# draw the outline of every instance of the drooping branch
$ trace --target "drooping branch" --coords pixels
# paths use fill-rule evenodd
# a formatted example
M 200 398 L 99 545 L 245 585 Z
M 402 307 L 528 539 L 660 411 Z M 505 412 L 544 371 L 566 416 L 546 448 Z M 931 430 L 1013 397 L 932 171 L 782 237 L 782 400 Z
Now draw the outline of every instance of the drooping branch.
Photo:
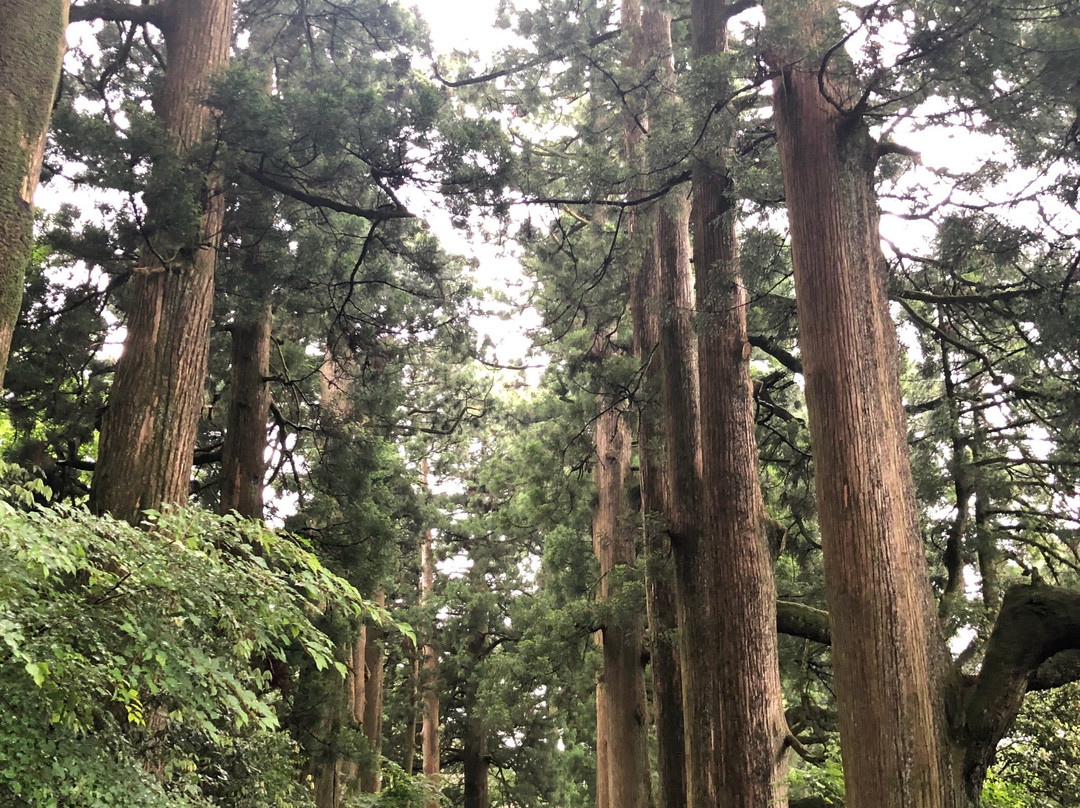
M 373 222 L 397 219 L 413 218 L 413 214 L 403 208 L 395 206 L 381 206 L 377 208 L 365 208 L 306 191 L 276 177 L 249 166 L 240 165 L 239 170 L 251 179 L 268 188 L 296 200 L 315 207 L 323 208 L 365 219 Z
M 101 0 L 70 7 L 69 22 L 101 21 L 112 22 L 128 22 L 140 25 L 149 24 L 160 26 L 162 22 L 162 7 L 158 5 L 132 5 L 127 3 L 110 0 Z

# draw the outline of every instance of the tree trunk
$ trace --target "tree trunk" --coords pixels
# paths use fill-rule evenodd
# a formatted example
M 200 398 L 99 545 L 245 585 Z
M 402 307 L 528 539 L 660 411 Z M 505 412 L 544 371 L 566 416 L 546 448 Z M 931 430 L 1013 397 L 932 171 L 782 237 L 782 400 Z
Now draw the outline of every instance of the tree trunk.
M 421 652 L 421 675 L 420 682 L 422 698 L 421 752 L 423 774 L 432 782 L 437 781 L 440 770 L 440 754 L 439 721 L 440 704 L 438 690 L 438 667 L 436 650 L 430 641 L 424 643 Z M 430 534 L 424 537 L 421 547 L 421 605 L 425 604 L 431 596 L 434 586 L 434 566 L 432 540 Z M 427 470 L 425 461 L 422 473 L 426 483 Z M 438 803 L 432 802 L 426 808 L 438 808 Z
M 403 741 L 404 752 L 402 765 L 405 772 L 410 776 L 414 774 L 416 752 L 417 720 L 419 701 L 420 660 L 414 649 L 410 649 L 409 670 L 409 708 Z
M 744 297 L 738 272 L 732 203 L 727 199 L 724 135 L 709 134 L 714 147 L 696 155 L 694 166 L 694 258 L 698 273 L 697 304 L 706 311 L 699 346 L 695 346 L 690 320 L 694 303 L 690 283 L 686 204 L 674 199 L 661 208 L 657 226 L 661 268 L 661 293 L 668 316 L 661 321 L 660 350 L 667 444 L 668 512 L 675 561 L 680 623 L 685 715 L 694 717 L 687 725 L 688 804 L 696 808 L 709 805 L 754 806 L 786 804 L 783 755 L 785 733 L 776 649 L 775 602 L 770 556 L 764 538 L 764 512 L 758 478 L 752 397 L 748 371 Z M 706 58 L 724 50 L 726 18 L 711 4 L 692 4 L 695 57 Z M 700 374 L 700 404 L 694 375 Z
M 650 804 L 650 786 L 646 706 L 642 657 L 642 620 L 640 615 L 611 614 L 601 632 L 603 659 L 602 685 L 597 692 L 598 754 L 598 796 L 605 795 L 610 808 L 647 808 Z M 631 438 L 626 412 L 611 395 L 601 395 L 597 401 L 601 412 L 595 425 L 596 465 L 596 502 L 593 515 L 594 546 L 600 563 L 600 601 L 607 601 L 614 596 L 613 577 L 620 575 L 620 568 L 632 568 L 635 563 L 635 519 L 630 507 L 628 487 L 631 455 Z M 606 756 L 602 751 L 601 743 L 606 743 Z
M 630 306 L 636 356 L 644 369 L 645 395 L 638 405 L 638 453 L 645 554 L 645 577 L 650 665 L 652 678 L 652 713 L 657 745 L 657 776 L 655 804 L 667 808 L 684 808 L 686 801 L 686 772 L 681 671 L 676 637 L 677 619 L 673 572 L 664 532 L 666 517 L 660 359 L 660 251 L 658 217 L 663 214 L 655 208 L 638 214 L 633 208 L 628 215 L 628 232 L 637 236 L 631 262 L 639 255 L 641 260 L 631 278 Z M 667 14 L 651 8 L 643 11 L 638 0 L 622 1 L 622 30 L 629 32 L 631 47 L 627 61 L 647 91 L 642 99 L 640 92 L 627 99 L 630 115 L 625 128 L 627 161 L 643 182 L 648 175 L 648 161 L 644 149 L 648 115 L 655 101 L 650 97 L 668 88 L 647 80 L 655 61 L 664 82 L 672 82 L 674 74 L 670 36 L 670 21 Z
M 463 707 L 465 726 L 462 740 L 463 774 L 463 808 L 489 808 L 489 761 L 487 724 L 483 707 L 478 698 L 478 683 L 474 675 L 466 680 L 463 693 Z M 479 669 L 484 653 L 484 648 L 488 631 L 487 614 L 481 605 L 473 605 L 469 614 L 470 637 L 466 644 L 466 653 L 475 671 Z M 471 574 L 473 590 L 479 593 L 487 590 L 478 562 L 472 569 Z
M 38 182 L 48 126 L 66 44 L 65 39 L 69 5 L 67 0 L 0 0 L 0 16 L 4 21 L 0 33 L 0 385 L 2 389 L 13 333 L 21 304 L 25 272 L 33 250 L 33 198 Z
M 21 303 L 25 270 L 30 260 L 33 246 L 33 197 L 38 183 L 49 120 L 65 48 L 64 34 L 67 26 L 68 4 L 65 0 L 1 0 L 0 11 L 5 21 L 0 37 L 0 388 L 3 382 L 13 333 Z
M 267 428 L 270 400 L 267 382 L 271 342 L 271 311 L 268 304 L 254 320 L 235 323 L 231 328 L 232 345 L 231 356 L 230 399 L 222 456 L 220 512 L 225 513 L 233 511 L 250 518 L 261 519 L 263 512 L 263 491 L 266 468 Z
M 383 688 L 385 666 L 385 631 L 375 626 L 367 626 L 366 630 L 364 663 L 366 674 L 365 699 L 362 720 L 363 731 L 369 743 L 373 756 L 369 765 L 362 767 L 360 775 L 360 788 L 363 793 L 375 793 L 379 791 L 381 782 L 380 762 L 382 751 Z M 385 590 L 379 589 L 376 593 L 374 601 L 377 606 L 385 607 L 386 601 Z
M 224 197 L 211 165 L 202 167 L 207 173 L 202 216 L 197 241 L 171 249 L 154 247 L 155 234 L 151 232 L 143 266 L 135 271 L 130 282 L 125 349 L 117 364 L 114 382 L 102 421 L 98 457 L 91 496 L 93 510 L 138 523 L 142 510 L 158 508 L 163 503 L 185 503 L 188 498 L 191 465 L 207 365 L 215 261 L 224 216 Z M 227 64 L 230 48 L 232 3 L 227 0 L 168 0 L 161 9 L 167 56 L 164 84 L 156 107 L 164 129 L 173 140 L 181 158 L 188 158 L 203 139 L 210 112 L 203 103 L 211 78 Z
M 825 31 L 833 24 L 834 3 L 809 3 L 795 18 L 804 37 L 784 57 L 774 87 L 774 110 L 789 218 L 800 331 L 800 345 L 815 466 L 817 498 L 832 635 L 832 655 L 848 808 L 938 808 L 959 804 L 949 783 L 941 676 L 945 652 L 936 621 L 919 531 L 899 387 L 896 334 L 888 312 L 873 179 L 876 145 L 860 118 L 836 108 L 845 91 L 818 69 Z M 766 3 L 771 22 L 794 14 L 788 4 Z

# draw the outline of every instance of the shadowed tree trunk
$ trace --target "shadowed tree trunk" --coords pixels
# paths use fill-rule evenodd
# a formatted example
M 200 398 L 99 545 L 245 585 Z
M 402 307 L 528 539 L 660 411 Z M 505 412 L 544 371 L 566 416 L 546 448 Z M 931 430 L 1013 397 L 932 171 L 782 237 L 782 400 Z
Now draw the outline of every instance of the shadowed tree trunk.
M 484 707 L 479 701 L 478 684 L 475 677 L 469 677 L 464 684 L 462 695 L 465 726 L 462 739 L 463 787 L 463 808 L 489 808 L 489 768 L 488 735 Z M 485 654 L 485 643 L 489 628 L 485 611 L 481 605 L 471 607 L 468 620 L 470 631 L 469 639 L 466 644 L 466 655 L 477 666 Z M 470 573 L 474 591 L 486 591 L 486 586 L 479 564 L 475 564 Z
M 230 328 L 232 341 L 231 351 L 230 398 L 222 455 L 220 512 L 236 511 L 243 516 L 261 519 L 263 512 L 263 489 L 266 470 L 267 422 L 269 417 L 270 399 L 267 382 L 271 342 L 271 310 L 267 305 L 256 319 L 237 322 Z
M 366 626 L 364 654 L 365 678 L 365 699 L 361 722 L 373 756 L 370 764 L 363 767 L 360 774 L 360 789 L 365 793 L 375 793 L 379 791 L 381 782 L 380 760 L 382 752 L 383 687 L 385 668 L 385 631 L 375 626 Z M 385 608 L 386 600 L 385 590 L 380 588 L 376 593 L 374 601 L 377 606 Z
M 786 805 L 783 744 L 786 736 L 777 661 L 775 600 L 770 555 L 764 538 L 764 510 L 757 473 L 757 451 L 745 321 L 745 293 L 741 284 L 734 232 L 734 213 L 724 156 L 728 146 L 722 127 L 712 127 L 693 159 L 693 225 L 698 309 L 703 312 L 699 343 L 695 346 L 690 319 L 694 304 L 690 281 L 685 211 L 676 200 L 661 208 L 656 231 L 661 257 L 661 296 L 668 314 L 661 323 L 660 341 L 669 499 L 668 522 L 676 565 L 685 713 L 687 717 L 688 804 L 694 808 L 710 805 L 741 806 Z M 726 9 L 713 3 L 692 3 L 693 55 L 702 62 L 726 49 Z M 695 385 L 695 373 L 700 378 L 700 404 Z
M 49 120 L 59 78 L 68 16 L 68 0 L 0 0 L 0 115 L 0 385 L 2 389 L 14 328 L 20 310 L 25 272 L 31 257 L 33 245 L 33 198 L 38 183 Z
M 642 664 L 642 615 L 611 613 L 600 633 L 603 656 L 602 680 L 597 690 L 597 726 L 598 748 L 597 782 L 598 800 L 604 798 L 610 808 L 647 808 L 650 804 L 650 784 L 644 675 Z M 600 395 L 597 404 L 600 410 L 595 426 L 596 468 L 596 502 L 593 513 L 593 540 L 601 575 L 599 600 L 604 602 L 614 597 L 617 575 L 636 564 L 635 541 L 637 532 L 634 515 L 630 507 L 628 488 L 631 456 L 631 438 L 627 415 L 620 402 L 610 395 Z
M 128 286 L 127 335 L 102 423 L 91 501 L 93 510 L 137 523 L 141 510 L 159 507 L 163 503 L 184 503 L 188 499 L 191 464 L 207 366 L 215 262 L 223 223 L 224 199 L 212 166 L 204 163 L 205 187 L 197 201 L 203 209 L 197 234 L 184 236 L 186 243 L 172 244 L 149 231 L 142 266 L 136 269 Z M 227 64 L 231 35 L 232 3 L 227 0 L 169 0 L 159 7 L 167 58 L 164 82 L 155 110 L 182 160 L 192 160 L 205 134 L 210 112 L 203 103 L 211 78 Z M 149 210 L 149 219 L 154 219 L 158 212 Z
M 645 576 L 649 650 L 652 679 L 652 710 L 657 742 L 657 775 L 655 805 L 678 808 L 686 805 L 686 775 L 681 672 L 676 638 L 677 616 L 673 572 L 664 531 L 666 508 L 659 343 L 661 301 L 660 290 L 661 247 L 658 218 L 666 214 L 654 208 L 646 211 L 629 210 L 627 230 L 636 237 L 631 261 L 640 261 L 632 273 L 630 297 L 635 353 L 645 372 L 645 395 L 638 405 L 638 448 L 645 557 Z M 639 0 L 622 0 L 622 25 L 631 43 L 626 63 L 642 81 L 642 89 L 627 98 L 626 160 L 641 179 L 642 191 L 649 168 L 644 145 L 655 94 L 669 90 L 674 78 L 668 15 L 651 8 L 643 11 Z M 647 78 L 655 72 L 661 83 L 659 87 Z

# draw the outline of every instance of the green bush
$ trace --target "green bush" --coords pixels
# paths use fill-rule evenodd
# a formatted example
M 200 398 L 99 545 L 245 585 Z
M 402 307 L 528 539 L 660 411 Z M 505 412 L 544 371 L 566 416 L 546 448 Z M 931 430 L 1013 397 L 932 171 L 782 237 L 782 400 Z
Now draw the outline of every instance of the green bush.
M 296 744 L 278 726 L 277 709 L 283 696 L 272 680 L 271 667 L 283 670 L 287 655 L 306 654 L 318 669 L 339 668 L 331 641 L 311 622 L 328 610 L 353 615 L 372 610 L 349 584 L 329 573 L 298 540 L 269 531 L 259 523 L 192 510 L 150 513 L 141 529 L 73 507 L 29 505 L 44 494 L 34 484 L 0 482 L 0 804 L 83 807 L 305 805 L 309 798 L 297 780 Z

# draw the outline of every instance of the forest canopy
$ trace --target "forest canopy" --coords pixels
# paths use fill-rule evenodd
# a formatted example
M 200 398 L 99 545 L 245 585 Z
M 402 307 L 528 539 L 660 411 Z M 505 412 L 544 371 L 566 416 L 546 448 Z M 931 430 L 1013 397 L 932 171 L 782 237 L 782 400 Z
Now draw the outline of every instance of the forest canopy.
M 482 52 L 446 48 L 418 9 L 383 0 L 8 0 L 0 37 L 0 605 L 0 803 L 21 806 L 728 808 L 1031 808 L 1080 806 L 1080 214 L 1080 2 L 889 0 L 503 0 L 491 21 L 501 43 Z

